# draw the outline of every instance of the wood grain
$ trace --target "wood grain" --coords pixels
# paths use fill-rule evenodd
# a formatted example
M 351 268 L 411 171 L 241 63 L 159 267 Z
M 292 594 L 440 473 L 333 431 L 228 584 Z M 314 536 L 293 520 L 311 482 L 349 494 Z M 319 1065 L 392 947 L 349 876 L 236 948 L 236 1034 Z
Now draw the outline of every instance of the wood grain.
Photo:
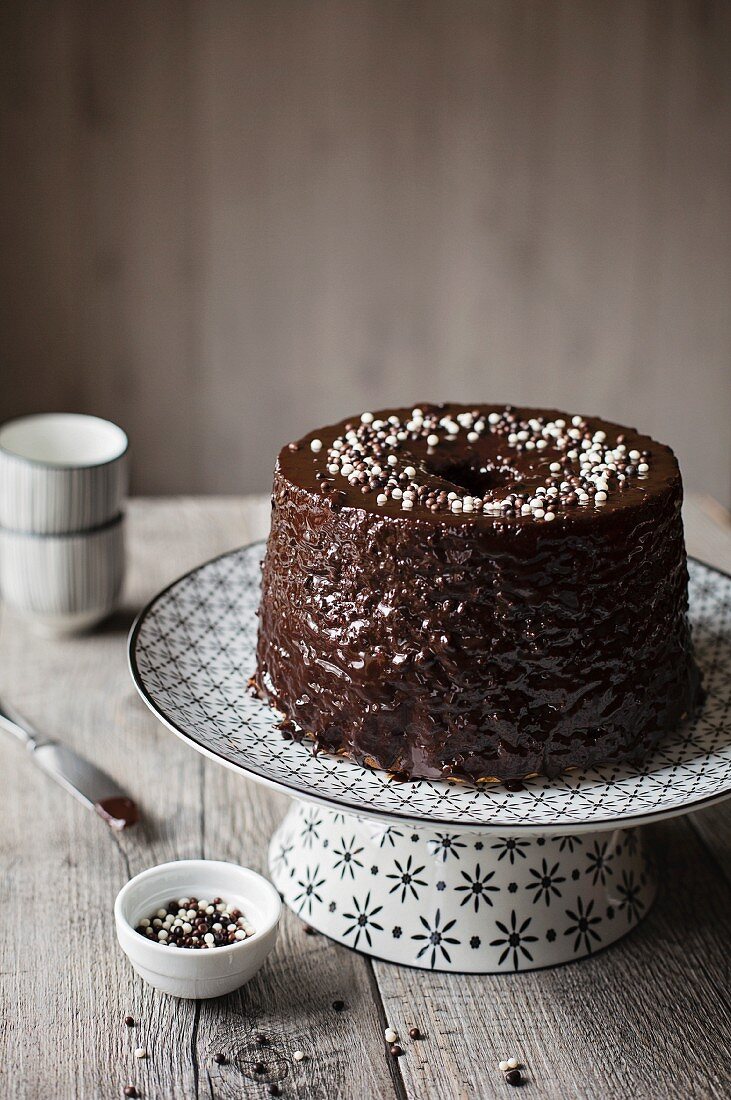
M 127 0 L 7 0 L 0 12 L 0 278 L 2 282 L 0 419 L 31 410 L 71 406 L 115 417 L 130 430 L 137 492 L 267 491 L 275 452 L 286 439 L 364 407 L 428 399 L 491 400 L 554 404 L 638 424 L 676 447 L 690 487 L 731 505 L 731 310 L 731 140 L 731 8 L 720 0 L 451 0 L 249 0 Z
M 0 882 L 13 911 L 0 937 L 0 1060 L 4 1096 L 17 1100 L 47 1096 L 115 1100 L 130 1079 L 149 1100 L 227 1100 L 266 1096 L 265 1082 L 280 1080 L 284 1095 L 310 1100 L 484 1100 L 507 1095 L 495 1063 L 511 1053 L 524 1060 L 530 1082 L 525 1094 L 551 1100 L 664 1100 L 726 1098 L 731 1087 L 731 1026 L 728 941 L 731 934 L 731 833 L 727 806 L 652 829 L 653 846 L 660 865 L 661 894 L 650 916 L 628 939 L 587 961 L 545 972 L 497 977 L 461 977 L 428 973 L 370 961 L 319 936 L 306 936 L 300 921 L 286 912 L 277 951 L 251 985 L 225 999 L 193 1005 L 154 994 L 134 975 L 116 944 L 112 918 L 113 896 L 129 875 L 162 860 L 201 855 L 239 860 L 265 870 L 267 840 L 287 801 L 203 759 L 165 731 L 138 699 L 125 668 L 126 631 L 134 611 L 166 582 L 210 556 L 264 535 L 269 520 L 267 499 L 132 501 L 129 512 L 130 572 L 123 611 L 93 636 L 63 641 L 36 638 L 6 612 L 0 623 L 0 691 L 44 731 L 62 738 L 102 764 L 141 801 L 145 823 L 118 838 L 35 770 L 12 739 L 2 740 Z M 731 557 L 731 537 L 699 500 L 689 500 L 686 515 L 690 547 L 717 545 L 721 565 Z M 403 1033 L 415 1023 L 427 1034 L 396 1063 L 387 1055 L 381 1035 L 387 1021 Z M 272 1042 L 258 1049 L 253 1035 L 261 1029 Z M 212 1059 L 220 1049 L 232 1062 L 220 1068 Z M 148 1047 L 149 1059 L 134 1059 L 136 1045 Z M 128 1011 L 139 1021 L 131 1031 L 122 1022 Z M 266 1073 L 256 1075 L 252 1064 L 261 1056 Z M 301 1064 L 291 1058 L 296 1048 L 308 1054 Z M 341 997 L 347 1006 L 340 1014 L 331 1005 Z

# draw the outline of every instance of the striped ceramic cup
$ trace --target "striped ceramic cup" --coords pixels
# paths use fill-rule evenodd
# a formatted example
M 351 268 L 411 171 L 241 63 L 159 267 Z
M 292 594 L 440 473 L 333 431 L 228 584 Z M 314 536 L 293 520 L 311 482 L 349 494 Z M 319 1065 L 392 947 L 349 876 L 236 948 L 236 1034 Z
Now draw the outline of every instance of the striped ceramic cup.
M 86 629 L 105 618 L 115 608 L 123 582 L 125 559 L 124 536 L 124 517 L 120 515 L 109 523 L 95 530 L 69 535 L 39 535 L 0 529 L 0 587 L 5 605 L 28 620 L 31 625 L 56 633 L 74 632 Z
M 68 534 L 100 527 L 119 515 L 126 492 L 128 439 L 120 427 L 110 422 L 93 416 L 68 413 L 52 413 L 28 416 L 7 422 L 0 429 L 0 527 L 13 531 L 38 534 Z

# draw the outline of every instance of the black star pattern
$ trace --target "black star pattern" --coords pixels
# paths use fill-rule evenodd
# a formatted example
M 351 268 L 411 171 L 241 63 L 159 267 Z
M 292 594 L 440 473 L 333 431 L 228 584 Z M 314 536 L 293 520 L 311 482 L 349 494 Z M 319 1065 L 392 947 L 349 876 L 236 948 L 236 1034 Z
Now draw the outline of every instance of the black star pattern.
M 494 878 L 495 872 L 491 871 L 483 874 L 478 863 L 472 876 L 464 870 L 460 872 L 465 883 L 456 887 L 454 892 L 466 894 L 459 905 L 464 906 L 473 901 L 475 914 L 479 911 L 481 902 L 491 907 L 493 903 L 488 892 L 498 892 L 499 888 L 490 884 L 490 880 Z
M 497 927 L 503 936 L 490 941 L 490 946 L 504 947 L 499 959 L 500 966 L 512 954 L 513 969 L 516 971 L 520 968 L 521 956 L 532 962 L 534 958 L 525 944 L 537 942 L 538 937 L 527 932 L 532 921 L 531 917 L 524 919 L 519 925 L 516 911 L 512 909 L 509 926 L 500 921 L 495 922 Z
M 391 880 L 395 880 L 394 884 L 389 890 L 389 894 L 400 893 L 400 899 L 403 903 L 409 895 L 418 898 L 418 888 L 426 886 L 426 880 L 419 877 L 425 869 L 424 864 L 417 867 L 413 865 L 413 857 L 409 855 L 403 866 L 398 860 L 394 860 L 395 872 L 385 876 Z
M 297 884 L 301 889 L 294 899 L 297 911 L 300 915 L 306 910 L 308 915 L 312 913 L 312 907 L 314 902 L 322 903 L 322 898 L 319 891 L 325 883 L 325 877 L 320 877 L 320 868 L 318 864 L 314 869 L 306 868 L 303 879 L 298 879 Z
M 578 953 L 582 945 L 587 953 L 592 953 L 594 943 L 600 942 L 601 938 L 594 926 L 602 922 L 598 915 L 593 915 L 594 901 L 590 901 L 586 907 L 582 898 L 578 897 L 575 910 L 566 909 L 566 914 L 573 923 L 565 931 L 565 935 L 575 937 L 573 947 L 574 952 Z
M 552 896 L 560 897 L 561 893 L 557 884 L 565 882 L 565 876 L 558 875 L 559 866 L 557 862 L 549 869 L 546 859 L 543 858 L 540 869 L 530 868 L 530 874 L 534 877 L 535 881 L 528 884 L 526 888 L 533 892 L 533 904 L 542 899 L 548 907 Z
M 610 841 L 603 842 L 595 841 L 591 852 L 586 852 L 588 864 L 587 874 L 591 875 L 594 886 L 599 882 L 606 884 L 607 878 L 614 874 L 611 865 L 614 858 L 613 854 L 609 851 Z
M 456 920 L 452 919 L 443 924 L 441 922 L 441 911 L 437 909 L 433 923 L 431 925 L 422 915 L 419 919 L 426 932 L 413 934 L 411 938 L 417 941 L 426 941 L 417 954 L 417 959 L 429 954 L 429 966 L 433 969 L 436 961 L 440 954 L 448 963 L 452 961 L 446 945 L 457 945 L 461 942 L 455 937 L 447 935 L 456 924 Z
M 341 879 L 348 875 L 352 880 L 355 876 L 355 867 L 363 867 L 362 862 L 357 858 L 363 851 L 363 847 L 355 847 L 356 842 L 354 835 L 349 842 L 345 838 L 341 838 L 339 848 L 334 849 L 334 852 L 337 857 L 334 868 L 339 870 Z
M 450 855 L 457 859 L 460 859 L 460 850 L 466 847 L 465 843 L 453 835 L 437 832 L 434 838 L 427 841 L 431 854 L 446 862 Z
M 628 922 L 638 921 L 644 910 L 645 904 L 641 896 L 641 885 L 635 881 L 633 872 L 623 871 L 621 881 L 615 885 L 620 898 L 617 908 L 626 913 Z
M 511 865 L 515 863 L 516 857 L 527 858 L 524 849 L 528 847 L 528 841 L 517 839 L 513 837 L 502 837 L 497 843 L 490 845 L 493 850 L 499 851 L 498 859 L 499 861 L 506 857 L 508 858 Z
M 368 946 L 372 946 L 371 930 L 383 931 L 382 925 L 373 919 L 382 911 L 382 905 L 371 907 L 371 896 L 370 891 L 362 903 L 353 897 L 354 913 L 343 913 L 346 920 L 352 922 L 342 935 L 347 936 L 354 934 L 353 947 L 357 947 L 362 935 Z

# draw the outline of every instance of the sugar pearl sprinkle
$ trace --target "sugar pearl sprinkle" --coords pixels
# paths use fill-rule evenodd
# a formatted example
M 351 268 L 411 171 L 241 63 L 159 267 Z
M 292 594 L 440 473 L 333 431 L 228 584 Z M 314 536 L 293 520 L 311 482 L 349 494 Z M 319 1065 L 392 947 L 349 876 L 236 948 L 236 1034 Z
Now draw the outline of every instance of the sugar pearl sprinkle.
M 443 407 L 424 408 L 415 407 L 405 419 L 392 414 L 384 421 L 368 411 L 345 425 L 344 432 L 328 445 L 319 438 L 311 439 L 310 450 L 324 466 L 316 475 L 323 493 L 332 494 L 340 478 L 364 494 L 372 494 L 377 507 L 394 506 L 407 513 L 417 508 L 467 517 L 485 515 L 547 524 L 576 509 L 599 508 L 650 473 L 651 452 L 628 449 L 621 434 L 612 440 L 579 415 L 568 419 L 524 418 L 512 406 L 487 414 L 476 409 L 452 414 Z M 482 489 L 482 496 L 449 481 L 450 448 L 461 434 L 471 446 L 488 433 L 499 438 L 500 445 L 497 457 L 474 471 L 502 484 Z M 515 456 L 530 451 L 535 475 L 545 483 L 530 491 L 520 489 L 523 477 L 514 465 Z M 417 464 L 409 445 L 418 440 L 427 442 L 426 462 Z
M 143 918 L 135 928 L 138 933 L 167 947 L 205 950 L 230 945 L 254 935 L 255 930 L 240 909 L 223 901 L 219 896 L 210 900 L 185 897 L 170 901 L 165 908 L 160 908 L 149 918 Z

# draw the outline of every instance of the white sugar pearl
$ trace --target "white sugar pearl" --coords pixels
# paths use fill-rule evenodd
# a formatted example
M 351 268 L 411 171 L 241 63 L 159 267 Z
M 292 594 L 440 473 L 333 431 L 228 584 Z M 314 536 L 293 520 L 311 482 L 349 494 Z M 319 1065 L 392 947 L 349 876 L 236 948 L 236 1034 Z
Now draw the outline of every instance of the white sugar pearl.
M 462 511 L 463 507 L 462 501 L 458 499 L 452 500 L 451 509 L 454 512 L 458 512 Z
M 162 921 L 158 918 L 157 917 L 153 920 L 152 924 L 153 928 L 161 928 L 162 926 Z
M 146 1048 L 142 1047 L 137 1047 L 134 1052 L 135 1058 L 139 1059 L 143 1059 L 147 1057 L 147 1052 Z
M 531 451 L 529 450 L 535 449 L 535 443 L 531 440 L 530 439 L 525 442 L 524 446 L 526 450 Z
M 579 427 L 582 423 L 582 419 L 580 415 L 576 415 L 572 417 L 572 423 L 574 427 Z
M 242 940 L 246 938 L 246 932 L 242 929 L 238 929 L 234 934 L 236 940 Z
M 148 928 L 149 927 L 151 922 L 148 918 L 145 918 L 140 921 L 140 926 L 144 928 Z
M 537 449 L 541 450 L 545 449 L 548 445 L 547 440 L 543 439 L 538 439 L 535 444 Z
M 596 502 L 601 503 L 607 500 L 607 492 L 601 490 L 596 493 L 594 498 Z
M 341 472 L 343 476 L 348 476 L 353 472 L 354 468 L 351 463 L 343 463 L 341 468 Z
M 544 516 L 544 520 L 545 522 L 549 522 L 555 519 L 555 514 L 549 511 L 547 512 L 546 512 Z
M 474 499 L 471 495 L 466 495 L 463 499 L 463 505 L 465 506 L 469 505 L 472 506 Z
M 413 509 L 413 500 L 408 497 L 404 497 L 402 501 L 402 510 L 409 510 Z
M 398 457 L 395 455 L 388 455 L 387 461 L 389 465 L 393 466 L 397 465 L 398 461 Z
M 466 513 L 470 513 L 474 511 L 474 509 L 473 504 L 469 503 L 471 504 L 464 503 L 463 506 L 463 512 Z
M 554 473 L 559 473 L 562 468 L 560 463 L 556 462 L 552 462 L 549 467 L 549 470 Z
M 156 915 L 159 918 L 164 918 L 167 916 L 167 912 L 165 909 L 161 908 L 157 910 Z
M 629 456 L 628 456 L 630 460 L 635 461 L 639 460 L 641 456 L 640 452 L 634 449 L 629 452 Z
M 478 433 L 474 431 L 470 431 L 467 435 L 467 440 L 470 444 L 478 441 L 479 437 Z
M 507 1065 L 508 1069 L 513 1069 L 518 1068 L 519 1064 L 518 1060 L 514 1057 L 512 1057 L 507 1060 Z
M 192 908 L 188 909 L 188 910 L 186 914 L 189 920 L 191 920 L 196 917 L 196 910 Z
M 160 928 L 157 934 L 158 940 L 163 941 L 167 940 L 168 936 L 168 931 L 163 928 Z
M 521 514 L 524 515 L 531 514 L 532 510 L 530 506 L 531 505 L 525 504 L 521 507 Z
M 434 434 L 430 434 L 427 438 L 427 442 L 428 446 L 433 447 L 437 446 L 439 443 L 439 437 Z
M 360 419 L 362 423 L 368 425 L 372 424 L 374 419 L 374 415 L 370 412 L 366 412 L 361 415 Z
M 540 519 L 544 518 L 545 514 L 544 510 L 541 508 L 537 508 L 533 510 L 533 514 L 534 518 Z
M 637 468 L 639 474 L 646 474 L 649 470 L 649 465 L 646 463 L 640 463 Z
M 294 1061 L 299 1062 L 303 1061 L 305 1058 L 304 1052 L 300 1050 L 293 1051 L 293 1057 Z
M 386 1042 L 391 1043 L 395 1043 L 398 1039 L 398 1034 L 396 1030 L 391 1027 L 387 1027 L 384 1032 L 384 1037 Z
M 183 897 L 178 899 L 178 905 L 182 908 L 187 909 L 190 903 L 189 898 Z
M 329 464 L 327 468 L 329 473 L 333 474 L 337 474 L 341 468 L 335 463 L 331 463 L 333 464 Z
M 319 453 L 322 449 L 322 441 L 318 438 L 311 440 L 310 446 L 311 450 L 315 453 Z
M 388 499 L 386 495 L 382 494 L 379 494 L 376 499 L 377 504 L 382 506 L 386 504 Z
M 191 933 L 193 926 L 188 922 L 184 922 L 182 926 L 183 931 L 186 935 Z
M 215 938 L 213 933 L 209 932 L 204 935 L 204 942 L 211 946 L 215 943 Z
M 398 500 L 402 498 L 404 492 L 399 488 L 397 487 L 392 490 L 392 495 L 394 499 Z
M 606 434 L 602 430 L 595 432 L 593 438 L 594 442 L 599 443 L 603 443 L 606 439 Z
M 508 1062 L 505 1060 L 501 1060 L 498 1064 L 498 1069 L 502 1072 L 507 1072 L 509 1068 Z

